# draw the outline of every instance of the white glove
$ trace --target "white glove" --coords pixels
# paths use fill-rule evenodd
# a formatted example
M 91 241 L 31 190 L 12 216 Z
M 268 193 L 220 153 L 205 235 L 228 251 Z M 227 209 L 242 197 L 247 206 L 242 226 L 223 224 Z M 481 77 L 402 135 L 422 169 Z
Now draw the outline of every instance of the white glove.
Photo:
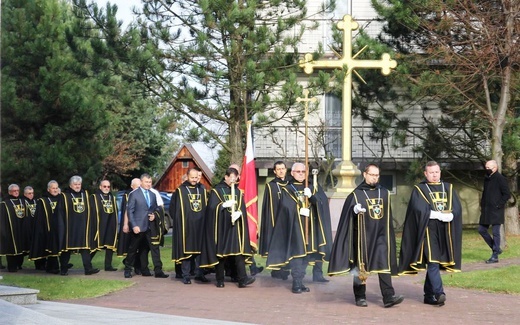
M 306 187 L 303 192 L 304 196 L 306 196 L 310 198 L 312 196 L 312 192 L 311 192 L 310 188 Z
M 233 223 L 242 216 L 242 212 L 240 211 L 235 211 L 235 212 L 231 214 L 231 219 Z
M 445 222 L 451 222 L 453 219 L 453 213 L 441 213 L 441 218 L 438 220 Z
M 224 201 L 222 205 L 224 208 L 228 208 L 233 206 L 236 202 L 235 200 L 226 200 L 228 201 Z
M 366 212 L 366 209 L 362 207 L 363 206 L 359 203 L 357 203 L 354 207 L 353 209 L 355 214 L 359 214 L 361 212 Z
M 430 219 L 433 219 L 442 220 L 443 216 L 442 217 L 443 213 L 439 211 L 437 211 L 431 210 L 430 215 Z
M 299 212 L 300 214 L 301 215 L 305 217 L 309 217 L 310 215 L 310 209 L 308 208 L 301 208 Z

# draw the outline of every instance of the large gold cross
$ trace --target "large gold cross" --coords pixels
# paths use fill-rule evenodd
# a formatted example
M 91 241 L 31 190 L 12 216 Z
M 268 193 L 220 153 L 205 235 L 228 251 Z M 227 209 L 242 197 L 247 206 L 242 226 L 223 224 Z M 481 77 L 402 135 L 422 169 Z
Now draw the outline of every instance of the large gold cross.
M 391 59 L 389 53 L 384 53 L 380 60 L 356 60 L 356 58 L 364 49 L 352 56 L 352 31 L 359 29 L 359 24 L 349 15 L 345 15 L 342 20 L 337 23 L 337 28 L 344 31 L 342 56 L 338 55 L 339 60 L 320 60 L 314 61 L 310 53 L 306 54 L 299 64 L 307 74 L 312 74 L 314 69 L 344 69 L 345 75 L 343 84 L 342 105 L 342 161 L 333 172 L 338 180 L 333 196 L 337 193 L 337 197 L 344 197 L 356 187 L 355 182 L 355 177 L 361 173 L 352 162 L 352 72 L 356 73 L 355 69 L 359 68 L 368 69 L 381 69 L 382 75 L 388 75 L 392 69 L 397 66 L 397 62 Z

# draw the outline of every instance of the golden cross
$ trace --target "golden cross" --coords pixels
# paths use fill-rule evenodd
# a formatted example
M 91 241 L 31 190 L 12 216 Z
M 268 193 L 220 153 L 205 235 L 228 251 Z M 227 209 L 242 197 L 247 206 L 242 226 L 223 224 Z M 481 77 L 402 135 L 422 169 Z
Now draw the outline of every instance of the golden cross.
M 335 189 L 336 193 L 343 192 L 338 196 L 345 196 L 355 188 L 355 177 L 361 173 L 352 162 L 352 72 L 356 73 L 355 68 L 374 69 L 381 69 L 383 75 L 388 75 L 392 69 L 397 66 L 397 62 L 391 59 L 389 53 L 384 53 L 380 60 L 356 60 L 356 58 L 365 48 L 352 56 L 352 31 L 359 29 L 359 24 L 349 15 L 345 15 L 342 20 L 337 23 L 337 28 L 344 31 L 342 56 L 338 56 L 339 60 L 320 60 L 314 61 L 310 53 L 306 54 L 299 64 L 307 74 L 312 74 L 314 69 L 343 69 L 346 71 L 343 84 L 342 107 L 342 161 L 332 173 L 339 179 Z

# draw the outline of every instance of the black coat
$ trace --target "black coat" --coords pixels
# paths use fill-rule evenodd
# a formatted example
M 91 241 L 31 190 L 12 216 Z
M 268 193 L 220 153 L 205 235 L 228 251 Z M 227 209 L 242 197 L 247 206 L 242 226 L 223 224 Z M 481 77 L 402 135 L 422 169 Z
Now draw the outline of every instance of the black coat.
M 483 193 L 480 204 L 481 210 L 481 214 L 479 223 L 485 225 L 504 224 L 505 203 L 510 199 L 510 192 L 507 180 L 503 175 L 498 172 L 496 172 L 491 175 L 485 177 Z

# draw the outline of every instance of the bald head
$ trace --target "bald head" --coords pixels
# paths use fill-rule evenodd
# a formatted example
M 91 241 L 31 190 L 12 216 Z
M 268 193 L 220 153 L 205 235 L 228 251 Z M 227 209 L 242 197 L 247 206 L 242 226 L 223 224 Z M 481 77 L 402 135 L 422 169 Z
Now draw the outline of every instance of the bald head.
M 494 160 L 488 160 L 485 165 L 486 173 L 489 175 L 491 175 L 495 173 L 498 169 L 498 165 L 496 161 Z

